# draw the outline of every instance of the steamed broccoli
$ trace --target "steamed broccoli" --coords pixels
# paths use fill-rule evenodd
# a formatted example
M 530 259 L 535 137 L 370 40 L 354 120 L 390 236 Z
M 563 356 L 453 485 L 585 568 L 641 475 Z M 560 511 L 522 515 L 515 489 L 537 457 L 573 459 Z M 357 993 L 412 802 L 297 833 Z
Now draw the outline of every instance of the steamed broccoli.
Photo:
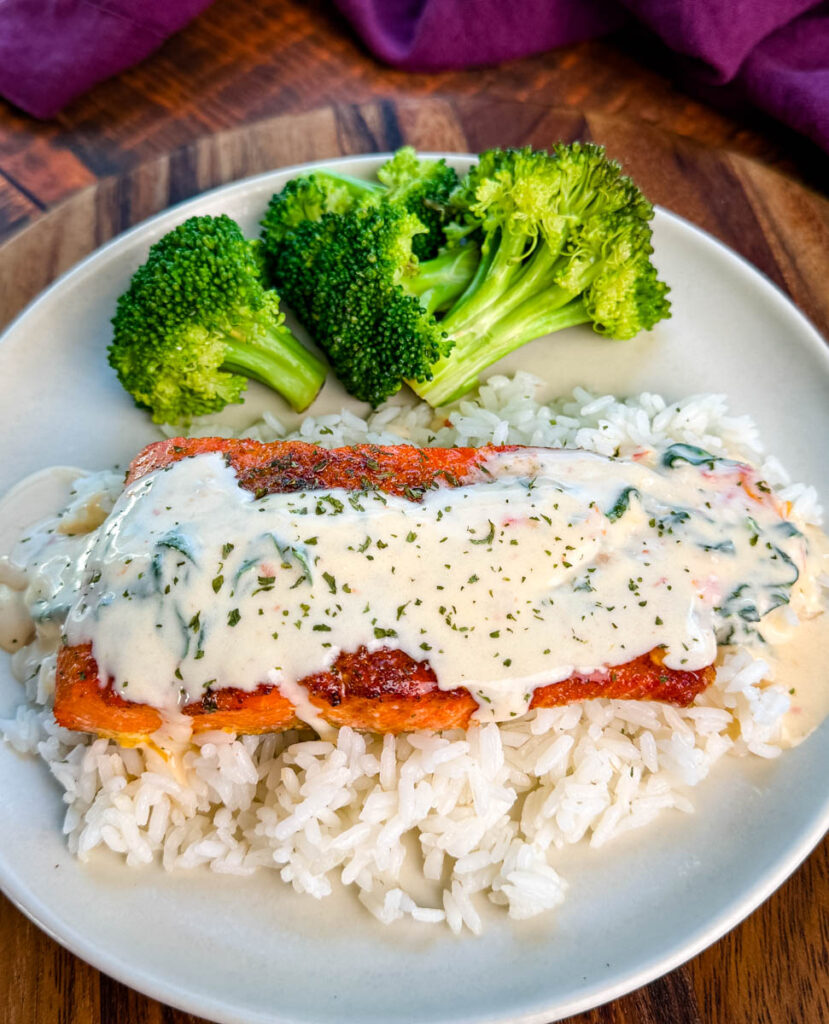
M 320 210 L 318 218 L 304 221 L 276 242 L 285 227 L 283 218 L 311 196 L 320 197 L 322 182 L 310 179 L 275 197 L 264 220 L 267 244 L 277 248 L 279 258 L 274 261 L 274 278 L 282 295 L 328 355 L 336 374 L 349 392 L 376 405 L 399 389 L 403 380 L 427 376 L 431 365 L 448 351 L 443 332 L 415 295 L 405 292 L 404 281 L 414 274 L 417 262 L 412 252 L 412 240 L 423 227 L 417 218 L 400 206 L 380 204 L 354 205 L 346 214 Z
M 273 200 L 263 223 L 263 237 L 276 285 L 323 348 L 330 354 L 335 370 L 351 393 L 376 405 L 398 389 L 404 379 L 433 406 L 448 403 L 475 386 L 480 373 L 499 358 L 535 338 L 572 325 L 586 323 L 611 338 L 626 339 L 670 314 L 666 291 L 650 260 L 652 206 L 600 146 L 575 144 L 556 146 L 552 152 L 525 150 L 488 150 L 448 197 L 428 202 L 423 193 L 433 186 L 434 164 L 401 150 L 378 174 L 382 184 L 366 185 L 326 174 L 292 182 Z M 418 260 L 417 240 L 426 238 L 431 259 Z
M 450 353 L 433 365 L 429 380 L 410 382 L 416 392 L 434 406 L 447 404 L 475 386 L 479 374 L 495 361 L 531 340 L 575 324 L 592 323 L 594 331 L 615 339 L 628 339 L 670 314 L 666 285 L 658 280 L 650 259 L 652 206 L 631 180 L 622 175 L 618 164 L 606 158 L 603 148 L 593 144 L 557 145 L 551 154 L 528 149 L 486 151 L 465 179 L 453 200 L 460 219 L 480 231 L 482 257 L 474 279 L 440 322 L 454 344 Z
M 458 183 L 457 173 L 442 160 L 419 159 L 412 147 L 403 147 L 394 154 L 393 158 L 381 167 L 377 174 L 378 179 L 387 189 L 384 198 L 389 202 L 401 205 L 421 222 L 423 230 L 414 237 L 412 248 L 414 255 L 420 260 L 428 260 L 436 256 L 445 243 L 443 227 L 447 219 L 447 208 L 452 194 Z
M 306 178 L 292 179 L 278 195 L 274 196 L 265 221 L 273 235 L 269 239 L 272 244 L 284 237 L 284 233 L 305 219 L 317 220 L 324 212 L 347 213 L 357 205 L 388 204 L 401 208 L 417 217 L 422 226 L 412 243 L 412 250 L 417 259 L 428 259 L 436 255 L 445 242 L 442 227 L 448 216 L 450 198 L 458 184 L 457 173 L 442 160 L 420 159 L 411 147 L 403 147 L 377 171 L 377 183 L 337 172 L 322 170 L 315 171 Z
M 147 262 L 136 271 L 126 292 L 119 298 L 113 322 L 114 334 L 108 357 L 122 384 L 140 406 L 150 409 L 154 422 L 187 423 L 194 416 L 217 412 L 229 403 L 239 402 L 250 377 L 280 392 L 297 411 L 310 405 L 323 383 L 326 371 L 324 364 L 301 345 L 285 325 L 277 294 L 266 286 L 260 242 L 245 239 L 236 223 L 225 215 L 193 217 L 171 231 L 151 247 Z
M 448 351 L 448 343 L 431 313 L 449 306 L 466 287 L 479 260 L 475 245 L 462 245 L 421 264 L 413 249 L 428 230 L 410 207 L 422 205 L 423 192 L 398 182 L 387 189 L 336 175 L 316 172 L 307 178 L 292 180 L 271 202 L 263 222 L 263 238 L 271 260 L 272 275 L 281 295 L 326 352 L 338 376 L 350 394 L 377 405 L 399 389 L 406 378 L 426 379 L 433 363 Z M 431 191 L 434 180 L 429 170 L 424 180 L 426 191 Z M 428 167 L 443 167 L 433 161 Z

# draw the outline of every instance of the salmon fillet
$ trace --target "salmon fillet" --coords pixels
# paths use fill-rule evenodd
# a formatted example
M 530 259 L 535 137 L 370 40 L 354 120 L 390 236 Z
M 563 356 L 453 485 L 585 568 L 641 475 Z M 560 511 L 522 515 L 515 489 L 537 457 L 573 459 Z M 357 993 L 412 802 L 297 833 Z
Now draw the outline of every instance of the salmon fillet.
M 202 453 L 221 452 L 242 486 L 260 497 L 270 493 L 329 488 L 360 489 L 375 488 L 416 501 L 429 487 L 451 487 L 481 479 L 480 464 L 491 454 L 516 450 L 516 446 L 447 449 L 365 445 L 327 450 L 301 442 L 261 442 L 215 438 L 178 439 L 151 444 L 134 459 L 127 474 L 127 483 L 173 462 Z M 442 691 L 428 661 L 417 661 L 400 650 L 385 648 L 372 652 L 364 648 L 340 654 L 330 670 L 301 680 L 322 719 L 333 725 L 383 733 L 467 727 L 478 704 L 465 687 Z M 163 722 L 156 708 L 122 699 L 109 680 L 100 680 L 90 644 L 62 647 L 58 655 L 54 712 L 58 723 L 66 728 L 137 740 L 157 730 Z M 660 649 L 626 663 L 535 689 L 529 709 L 552 707 L 596 697 L 664 701 L 685 707 L 715 678 L 713 665 L 693 672 L 665 668 Z M 194 731 L 221 729 L 250 735 L 300 726 L 293 704 L 275 686 L 262 684 L 252 692 L 226 686 L 181 709 L 191 719 Z

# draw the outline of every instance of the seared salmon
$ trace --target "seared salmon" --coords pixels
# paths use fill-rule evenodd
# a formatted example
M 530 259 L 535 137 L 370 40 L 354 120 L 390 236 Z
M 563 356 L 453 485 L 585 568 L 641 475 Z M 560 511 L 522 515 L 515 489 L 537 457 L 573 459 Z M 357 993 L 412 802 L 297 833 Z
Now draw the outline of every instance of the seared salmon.
M 178 439 L 151 444 L 134 459 L 127 474 L 127 483 L 174 462 L 202 453 L 220 452 L 235 472 L 240 485 L 258 496 L 280 492 L 334 488 L 355 490 L 373 488 L 417 502 L 427 489 L 437 486 L 453 487 L 484 478 L 479 466 L 492 454 L 517 450 L 512 446 L 450 449 L 363 445 L 327 450 L 301 442 L 264 443 L 216 438 Z M 400 650 L 388 648 L 373 651 L 363 648 L 340 654 L 330 670 L 301 680 L 321 718 L 332 725 L 383 733 L 468 727 L 478 704 L 466 688 L 442 690 L 428 660 L 418 661 Z M 54 712 L 60 726 L 133 740 L 152 734 L 162 723 L 161 713 L 153 707 L 123 699 L 108 680 L 100 680 L 91 645 L 63 646 L 58 655 Z M 529 709 L 551 707 L 598 697 L 664 701 L 685 707 L 715 678 L 713 665 L 696 671 L 678 671 L 663 666 L 661 648 L 626 663 L 535 689 Z M 253 691 L 223 687 L 182 708 L 196 731 L 219 729 L 249 734 L 283 730 L 301 725 L 294 706 L 276 686 L 263 684 Z

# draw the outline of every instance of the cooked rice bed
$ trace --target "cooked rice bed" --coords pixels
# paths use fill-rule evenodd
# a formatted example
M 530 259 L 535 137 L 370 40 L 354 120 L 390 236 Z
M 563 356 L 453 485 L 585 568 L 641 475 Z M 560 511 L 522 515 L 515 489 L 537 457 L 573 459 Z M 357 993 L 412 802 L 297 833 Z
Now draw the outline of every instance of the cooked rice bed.
M 40 753 L 65 791 L 67 836 L 71 849 L 85 860 L 101 845 L 120 853 L 131 867 L 158 861 L 169 871 L 205 865 L 216 872 L 245 875 L 269 867 L 298 890 L 322 898 L 339 882 L 354 887 L 366 908 L 385 924 L 407 915 L 426 923 L 446 922 L 455 932 L 481 930 L 480 901 L 483 895 L 519 919 L 560 904 L 568 885 L 555 869 L 555 849 L 580 841 L 598 847 L 616 835 L 649 823 L 663 809 L 693 810 L 689 794 L 724 754 L 777 757 L 780 722 L 788 707 L 788 696 L 768 681 L 769 666 L 744 651 L 726 655 L 713 685 L 686 708 L 628 701 L 594 700 L 536 712 L 509 724 L 443 733 L 378 737 L 341 728 L 335 744 L 294 733 L 236 738 L 224 732 L 202 733 L 172 762 L 151 747 L 131 748 L 59 729 L 49 708 L 54 682 L 54 658 L 47 658 L 26 685 L 29 701 L 2 729 L 16 749 Z M 423 406 L 387 406 L 365 421 L 351 413 L 306 419 L 294 437 L 329 447 L 359 443 L 439 445 L 519 444 L 581 447 L 608 455 L 680 441 L 757 462 L 757 431 L 747 418 L 729 417 L 722 396 L 699 396 L 672 405 L 649 393 L 624 402 L 577 389 L 572 397 L 546 406 L 534 400 L 539 382 L 523 373 L 514 378 L 492 377 L 476 401 L 463 401 L 447 426 L 432 427 L 432 412 Z M 768 459 L 762 473 L 803 521 L 820 521 L 814 489 L 789 483 L 778 463 Z M 421 854 L 420 873 L 435 885 L 434 905 L 420 906 L 404 886 L 412 835 Z M 270 416 L 248 433 L 262 441 L 287 435 Z

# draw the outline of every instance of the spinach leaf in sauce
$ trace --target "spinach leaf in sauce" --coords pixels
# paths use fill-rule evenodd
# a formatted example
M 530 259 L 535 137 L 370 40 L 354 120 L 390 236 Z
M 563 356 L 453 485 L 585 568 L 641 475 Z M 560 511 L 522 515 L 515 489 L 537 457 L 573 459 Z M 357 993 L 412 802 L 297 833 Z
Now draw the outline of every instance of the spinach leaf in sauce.
M 614 504 L 606 513 L 607 518 L 611 521 L 616 521 L 628 510 L 632 495 L 639 496 L 639 491 L 634 487 L 628 487 L 623 490 Z
M 197 561 L 193 547 L 190 541 L 184 534 L 177 530 L 173 530 L 165 534 L 156 542 L 156 546 L 162 548 L 168 548 L 177 551 L 193 564 L 196 565 Z
M 741 465 L 733 460 L 717 456 L 699 447 L 683 443 L 677 443 L 667 447 L 662 456 L 662 465 L 668 468 L 673 468 L 677 462 L 685 462 L 695 466 L 706 465 L 712 470 L 717 463 L 734 466 Z

